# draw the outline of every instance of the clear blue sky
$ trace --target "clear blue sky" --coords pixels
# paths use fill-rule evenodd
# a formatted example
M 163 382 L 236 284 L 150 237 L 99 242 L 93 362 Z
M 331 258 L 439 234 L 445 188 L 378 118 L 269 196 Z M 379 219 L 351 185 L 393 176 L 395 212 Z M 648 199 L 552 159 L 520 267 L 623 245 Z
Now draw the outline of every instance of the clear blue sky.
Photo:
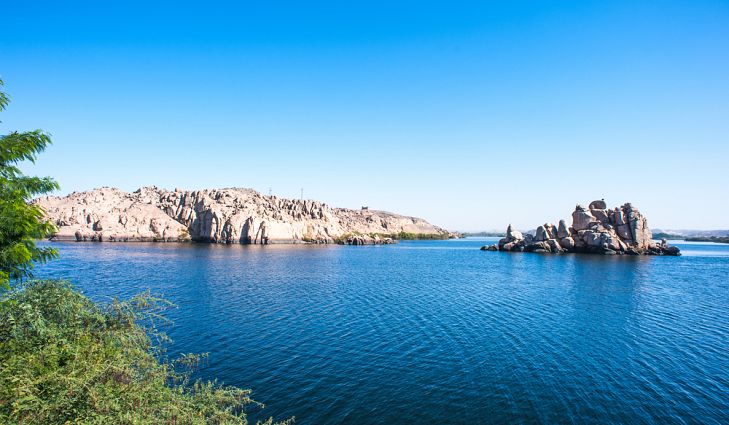
M 7 1 L 1 5 L 0 73 L 13 100 L 1 117 L 0 132 L 41 128 L 53 134 L 54 144 L 28 172 L 57 177 L 64 193 L 106 185 L 132 190 L 144 185 L 189 188 L 242 186 L 295 198 L 303 186 L 306 196 L 337 206 L 376 208 L 420 216 L 453 230 L 502 229 L 510 222 L 523 229 L 568 216 L 576 203 L 603 197 L 612 205 L 630 201 L 646 213 L 653 228 L 729 228 L 729 17 L 728 1 L 480 2 L 194 2 L 121 2 L 114 8 L 100 2 Z

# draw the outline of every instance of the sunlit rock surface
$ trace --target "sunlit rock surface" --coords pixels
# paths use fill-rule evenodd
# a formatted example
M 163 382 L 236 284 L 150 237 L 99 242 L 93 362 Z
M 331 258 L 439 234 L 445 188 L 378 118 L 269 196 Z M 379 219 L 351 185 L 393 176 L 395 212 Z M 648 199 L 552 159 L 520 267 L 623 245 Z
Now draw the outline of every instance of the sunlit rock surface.
M 580 253 L 617 254 L 680 255 L 680 251 L 677 247 L 668 245 L 666 241 L 658 243 L 652 240 L 652 234 L 648 226 L 646 218 L 634 207 L 629 203 L 609 210 L 604 200 L 590 202 L 588 209 L 578 204 L 572 214 L 572 225 L 568 228 L 564 220 L 560 220 L 558 226 L 547 223 L 538 227 L 534 236 L 516 231 L 509 224 L 506 237 L 500 240 L 497 245 L 493 245 L 489 250 L 547 253 L 580 252 Z
M 145 186 L 131 194 L 114 188 L 101 188 L 83 192 L 76 192 L 64 197 L 43 197 L 33 201 L 45 208 L 48 218 L 57 225 L 58 231 L 54 238 L 58 240 L 99 241 L 178 241 L 187 240 L 224 243 L 258 244 L 275 243 L 326 243 L 373 244 L 394 242 L 386 236 L 403 232 L 416 234 L 443 235 L 447 238 L 448 233 L 422 219 L 367 209 L 355 210 L 331 207 L 321 202 L 265 196 L 251 189 L 234 188 L 191 191 L 169 190 Z

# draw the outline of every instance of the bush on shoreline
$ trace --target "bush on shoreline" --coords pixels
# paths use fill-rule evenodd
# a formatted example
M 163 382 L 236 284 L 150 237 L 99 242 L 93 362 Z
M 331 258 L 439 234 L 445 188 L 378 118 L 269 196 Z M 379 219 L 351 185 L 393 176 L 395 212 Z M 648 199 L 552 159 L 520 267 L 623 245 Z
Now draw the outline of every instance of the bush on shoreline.
M 373 238 L 378 237 L 381 239 L 389 238 L 395 240 L 445 240 L 449 239 L 449 235 L 446 233 L 411 233 L 402 231 L 395 233 L 368 233 L 366 235 Z M 365 236 L 364 233 L 358 232 L 351 232 L 342 235 L 334 239 L 334 242 L 340 244 L 345 244 L 349 238 L 357 236 Z
M 160 361 L 166 337 L 156 327 L 164 317 L 160 314 L 170 304 L 147 293 L 125 302 L 115 301 L 107 305 L 96 304 L 62 281 L 31 281 L 19 288 L 5 292 L 0 300 L 0 424 L 41 423 L 133 424 L 142 423 L 185 424 L 247 424 L 245 408 L 263 406 L 250 398 L 251 391 L 207 381 L 190 382 L 190 373 L 201 356 L 185 355 L 175 362 Z
M 449 235 L 446 233 L 413 233 L 401 231 L 401 232 L 389 234 L 385 234 L 381 233 L 376 235 L 383 237 L 389 237 L 396 240 L 445 240 L 449 239 Z

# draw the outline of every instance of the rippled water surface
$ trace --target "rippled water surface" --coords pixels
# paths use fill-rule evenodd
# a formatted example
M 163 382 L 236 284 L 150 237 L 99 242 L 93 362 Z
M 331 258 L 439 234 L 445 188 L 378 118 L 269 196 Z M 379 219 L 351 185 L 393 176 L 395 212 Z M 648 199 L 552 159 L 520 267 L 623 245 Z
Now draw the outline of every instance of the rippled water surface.
M 66 276 L 96 300 L 132 295 L 148 288 L 164 295 L 180 307 L 171 312 L 173 352 L 210 352 L 210 358 L 200 375 L 253 389 L 255 398 L 268 406 L 260 413 L 278 418 L 296 416 L 298 424 L 453 423 L 729 423 L 729 246 L 717 244 L 680 244 L 685 255 L 677 258 L 496 253 L 478 251 L 484 240 L 403 242 L 393 246 L 218 246 L 214 245 L 57 243 L 62 258 L 37 270 L 40 276 Z

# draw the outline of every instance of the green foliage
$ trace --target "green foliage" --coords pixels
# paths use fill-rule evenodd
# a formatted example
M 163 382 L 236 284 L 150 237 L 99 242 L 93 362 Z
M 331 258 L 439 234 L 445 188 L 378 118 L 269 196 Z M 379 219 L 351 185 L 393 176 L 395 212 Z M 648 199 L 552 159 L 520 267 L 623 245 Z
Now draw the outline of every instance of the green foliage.
M 182 228 L 179 233 L 178 237 L 178 241 L 183 242 L 189 242 L 191 241 L 191 237 L 187 228 Z
M 386 233 L 374 233 L 370 235 L 374 237 L 376 235 L 382 238 L 390 238 L 396 240 L 444 240 L 449 238 L 449 235 L 446 233 L 413 233 L 401 231 L 402 232 L 388 234 Z
M 366 235 L 373 238 L 378 237 L 381 239 L 389 238 L 395 240 L 445 240 L 449 239 L 449 233 L 411 233 L 402 231 L 395 233 L 370 233 Z M 334 242 L 338 244 L 345 244 L 349 238 L 365 235 L 363 233 L 355 231 L 344 234 L 334 239 Z
M 352 237 L 357 236 L 362 236 L 363 234 L 359 232 L 351 232 L 340 235 L 339 237 L 337 237 L 333 238 L 335 243 L 340 244 L 346 244 L 347 240 Z
M 116 302 L 103 306 L 96 304 L 73 289 L 70 284 L 59 281 L 29 281 L 23 287 L 7 291 L 0 302 L 0 424 L 32 423 L 133 424 L 163 423 L 168 424 L 246 424 L 245 407 L 263 407 L 250 398 L 250 391 L 203 381 L 190 382 L 190 373 L 202 356 L 186 355 L 174 362 L 159 361 L 166 337 L 158 331 L 158 325 L 164 322 L 163 310 L 170 304 L 147 293 L 125 302 Z
M 49 135 L 39 130 L 27 132 L 14 132 L 0 137 L 0 286 L 9 289 L 10 279 L 20 279 L 32 277 L 33 262 L 44 262 L 57 256 L 56 250 L 47 247 L 42 248 L 36 247 L 35 240 L 47 237 L 55 231 L 53 224 L 46 221 L 44 213 L 39 205 L 29 203 L 33 197 L 58 189 L 58 184 L 50 178 L 31 177 L 23 175 L 17 165 L 21 161 L 35 161 L 37 155 L 51 143 Z M 4 110 L 9 101 L 7 95 L 0 90 L 0 111 Z M 0 79 L 0 88 L 4 85 Z

